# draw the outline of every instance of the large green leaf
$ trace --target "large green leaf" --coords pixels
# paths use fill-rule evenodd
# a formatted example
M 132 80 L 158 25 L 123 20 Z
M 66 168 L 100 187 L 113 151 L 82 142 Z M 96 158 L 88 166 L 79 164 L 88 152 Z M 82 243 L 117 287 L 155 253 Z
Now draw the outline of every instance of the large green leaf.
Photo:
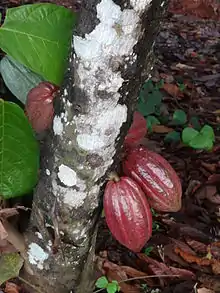
M 17 253 L 11 253 L 9 254 L 1 255 L 0 260 L 0 285 L 1 285 L 8 280 L 14 278 L 18 276 L 21 268 L 22 268 L 24 262 L 21 256 Z
M 31 191 L 37 182 L 39 165 L 39 146 L 32 129 L 22 109 L 14 103 L 4 101 L 0 99 L 0 196 L 7 199 L 12 197 L 21 196 Z
M 48 81 L 52 82 L 59 85 L 62 81 L 66 65 L 69 47 L 71 40 L 73 26 L 76 21 L 76 14 L 65 8 L 54 4 L 44 3 L 38 4 L 26 5 L 8 9 L 4 23 L 0 29 L 0 48 L 16 60 L 42 76 Z
M 42 77 L 30 70 L 26 67 L 13 59 L 13 58 L 9 56 L 6 56 L 1 60 L 0 65 L 0 71 L 4 81 L 6 85 L 13 94 L 15 96 L 24 104 L 26 103 L 27 95 L 30 90 L 35 87 L 42 81 L 43 81 Z

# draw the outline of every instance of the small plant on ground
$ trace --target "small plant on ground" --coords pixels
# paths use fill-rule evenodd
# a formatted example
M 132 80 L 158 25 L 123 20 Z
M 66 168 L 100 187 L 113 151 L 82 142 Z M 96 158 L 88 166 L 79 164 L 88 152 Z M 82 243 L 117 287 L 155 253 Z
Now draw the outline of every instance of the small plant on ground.
M 100 288 L 94 292 L 99 292 L 105 289 L 108 293 L 113 293 L 118 292 L 120 291 L 120 287 L 117 281 L 115 280 L 114 280 L 111 282 L 109 282 L 107 278 L 104 276 L 100 277 L 96 282 L 95 286 L 98 288 Z
M 154 84 L 152 80 L 148 80 L 143 86 L 142 90 L 140 92 L 138 104 L 137 108 L 140 113 L 145 117 L 148 133 L 152 133 L 154 130 L 156 125 L 166 125 L 170 127 L 167 129 L 167 133 L 164 138 L 165 143 L 179 143 L 181 142 L 187 146 L 195 149 L 199 149 L 209 151 L 213 148 L 213 145 L 215 140 L 215 136 L 213 128 L 207 124 L 202 127 L 197 116 L 188 117 L 185 111 L 181 109 L 176 109 L 170 117 L 170 115 L 165 104 L 162 103 L 163 96 L 160 90 L 164 84 L 163 79 L 158 83 Z M 181 92 L 184 92 L 186 85 L 182 82 L 177 82 L 178 87 Z

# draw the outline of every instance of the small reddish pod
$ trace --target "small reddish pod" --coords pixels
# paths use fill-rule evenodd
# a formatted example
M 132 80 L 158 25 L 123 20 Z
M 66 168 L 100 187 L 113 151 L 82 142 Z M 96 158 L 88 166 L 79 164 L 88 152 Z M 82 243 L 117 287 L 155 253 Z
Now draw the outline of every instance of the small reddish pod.
M 129 129 L 124 141 L 124 146 L 127 148 L 129 148 L 137 146 L 145 136 L 147 133 L 146 121 L 144 117 L 139 112 L 135 111 L 133 115 L 133 120 L 132 124 Z
M 38 133 L 40 133 L 47 129 L 51 126 L 53 120 L 54 114 L 54 112 L 53 101 L 56 93 L 59 88 L 53 84 L 52 84 L 48 82 L 40 82 L 35 88 L 31 89 L 29 93 L 28 94 L 26 103 L 25 107 L 25 111 L 30 123 L 35 131 Z
M 130 178 L 124 176 L 120 178 L 114 175 L 111 180 L 107 183 L 104 194 L 104 210 L 105 214 L 106 222 L 113 236 L 123 245 L 129 249 L 134 252 L 140 252 L 140 251 L 152 235 L 152 216 L 149 204 L 148 203 L 146 197 L 141 189 L 136 182 Z
M 177 174 L 167 160 L 166 160 L 160 155 L 145 148 L 145 147 L 140 146 L 130 150 L 127 154 L 127 156 L 123 162 L 123 168 L 124 174 L 128 176 L 134 180 L 142 189 L 146 195 L 150 206 L 158 211 L 167 212 L 178 212 L 181 208 L 182 188 L 180 180 Z

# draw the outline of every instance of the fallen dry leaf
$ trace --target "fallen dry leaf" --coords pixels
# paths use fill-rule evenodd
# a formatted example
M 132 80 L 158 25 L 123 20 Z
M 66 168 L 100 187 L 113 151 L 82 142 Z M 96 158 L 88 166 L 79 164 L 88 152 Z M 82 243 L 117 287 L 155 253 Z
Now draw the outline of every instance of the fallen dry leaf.
M 212 184 L 218 184 L 220 181 L 220 174 L 212 174 L 214 175 L 209 176 L 207 183 Z
M 208 288 L 209 289 L 213 290 L 215 293 L 220 292 L 220 280 L 219 276 L 213 276 L 205 274 L 202 274 L 202 275 L 198 277 L 199 282 L 201 282 L 203 286 Z
M 206 163 L 202 161 L 201 164 L 201 165 L 209 171 L 213 173 L 215 173 L 216 172 L 217 164 L 214 164 Z
M 220 261 L 215 261 L 212 265 L 212 270 L 215 275 L 220 275 Z
M 168 94 L 175 98 L 178 97 L 184 97 L 184 94 L 182 93 L 177 85 L 173 84 L 164 83 L 163 88 Z
M 140 293 L 140 289 L 139 287 L 135 285 L 131 285 L 127 283 L 123 282 L 124 281 L 128 279 L 128 277 L 124 270 L 122 269 L 121 268 L 121 267 L 107 260 L 106 259 L 103 263 L 103 269 L 104 269 L 106 273 L 105 274 L 107 277 L 109 281 L 111 281 L 115 280 L 118 282 L 122 292 L 127 293 Z
M 125 266 L 121 266 L 121 268 L 129 277 L 130 278 L 141 278 L 146 283 L 150 286 L 153 286 L 154 284 L 153 280 L 150 278 L 142 278 L 148 275 L 146 274 L 148 273 L 140 271 L 135 269 L 131 267 Z
M 201 201 L 205 199 L 206 199 L 212 203 L 219 205 L 220 203 L 220 196 L 217 192 L 217 187 L 214 185 L 204 185 L 197 189 L 197 190 L 194 195 L 195 197 L 201 205 Z
M 207 245 L 204 244 L 204 243 L 197 241 L 193 239 L 187 238 L 186 236 L 186 240 L 187 244 L 197 252 L 201 253 L 205 253 L 203 254 L 207 253 Z
M 0 219 L 0 240 L 3 240 L 7 238 L 8 236 L 8 234 L 3 225 Z
M 23 235 L 16 230 L 7 220 L 4 220 L 3 225 L 5 229 L 6 230 L 8 235 L 6 239 L 9 242 L 19 251 L 22 252 L 24 252 L 26 247 Z
M 138 253 L 138 257 L 146 262 L 152 270 L 155 275 L 158 276 L 159 280 L 161 277 L 159 276 L 163 275 L 167 275 L 167 277 L 174 278 L 176 278 L 175 277 L 184 279 L 187 278 L 193 278 L 194 280 L 195 276 L 194 273 L 188 270 L 177 268 L 172 266 L 168 266 L 165 264 L 161 262 L 159 262 L 152 258 L 141 253 Z
M 190 254 L 181 250 L 180 248 L 176 247 L 175 250 L 175 252 L 179 255 L 186 261 L 189 263 L 195 263 L 200 266 L 211 266 L 212 270 L 214 274 L 219 275 L 220 273 L 220 260 L 218 260 L 214 259 L 211 255 L 211 258 L 204 257 L 200 257 L 193 255 Z
M 152 128 L 153 132 L 158 133 L 168 133 L 173 131 L 173 128 L 170 128 L 163 125 L 153 125 Z
M 212 290 L 208 289 L 204 287 L 202 288 L 197 289 L 197 293 L 216 293 Z
M 212 261 L 211 260 L 206 258 L 206 257 L 201 258 L 195 255 L 193 255 L 180 249 L 181 248 L 176 247 L 175 249 L 175 253 L 178 255 L 180 255 L 183 259 L 189 263 L 195 263 L 202 266 L 208 266 L 212 264 Z
M 219 4 L 217 1 L 213 0 L 180 0 L 182 1 L 176 0 L 174 0 L 170 2 L 169 11 L 172 13 L 179 14 L 192 15 L 203 19 L 214 19 L 216 20 L 220 17 L 218 12 L 219 10 Z
M 0 254 L 9 253 L 18 252 L 18 250 L 10 243 L 6 240 L 0 240 Z

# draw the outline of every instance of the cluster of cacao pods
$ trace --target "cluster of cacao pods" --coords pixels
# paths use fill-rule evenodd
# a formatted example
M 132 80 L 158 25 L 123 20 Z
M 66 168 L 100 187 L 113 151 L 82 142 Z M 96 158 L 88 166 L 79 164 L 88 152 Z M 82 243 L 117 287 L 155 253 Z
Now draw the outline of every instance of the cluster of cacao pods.
M 146 123 L 145 119 L 140 113 L 135 112 L 133 118 L 133 122 L 129 130 L 124 142 L 126 156 L 122 163 L 124 175 L 120 178 L 115 174 L 111 174 L 104 193 L 104 210 L 107 224 L 112 234 L 121 244 L 135 252 L 139 252 L 150 238 L 152 234 L 152 218 L 151 207 L 160 212 L 178 212 L 181 208 L 182 187 L 178 176 L 168 161 L 158 154 L 149 150 L 145 147 L 141 146 L 141 142 L 147 132 Z

